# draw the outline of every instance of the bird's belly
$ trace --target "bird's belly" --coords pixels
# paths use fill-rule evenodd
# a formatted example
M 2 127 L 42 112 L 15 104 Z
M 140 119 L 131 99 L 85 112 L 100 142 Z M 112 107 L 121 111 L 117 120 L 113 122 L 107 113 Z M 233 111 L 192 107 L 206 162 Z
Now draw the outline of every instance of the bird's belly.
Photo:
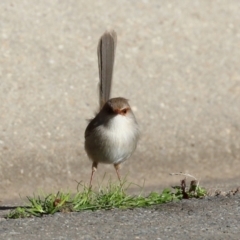
M 95 140 L 86 139 L 85 146 L 85 148 L 91 160 L 96 162 L 110 164 L 114 164 L 122 162 L 126 160 L 131 155 L 134 150 L 136 146 L 133 143 L 135 142 L 130 139 L 127 140 L 122 138 L 114 137 L 113 138 L 109 137 L 102 139 L 102 136 L 98 138 L 93 139 Z M 88 144 L 88 140 L 92 143 Z
M 85 143 L 85 148 L 88 155 L 91 160 L 95 162 L 110 164 L 116 164 L 124 161 L 131 156 L 136 147 L 137 130 L 135 131 L 129 131 L 129 129 L 119 127 L 118 124 L 118 128 L 114 128 L 106 129 L 101 128 L 94 134 L 87 137 Z

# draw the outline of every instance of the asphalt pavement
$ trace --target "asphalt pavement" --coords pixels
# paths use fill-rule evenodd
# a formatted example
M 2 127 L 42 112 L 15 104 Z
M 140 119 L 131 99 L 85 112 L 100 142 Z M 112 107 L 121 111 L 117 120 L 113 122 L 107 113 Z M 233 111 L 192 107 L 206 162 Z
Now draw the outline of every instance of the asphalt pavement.
M 76 213 L 58 213 L 54 215 L 41 218 L 35 218 L 12 220 L 8 220 L 0 219 L 0 238 L 12 240 L 16 239 L 20 240 L 31 239 L 44 239 L 48 240 L 53 239 L 69 239 L 73 240 L 84 239 L 145 239 L 159 239 L 163 240 L 168 239 L 205 239 L 218 240 L 229 239 L 238 240 L 240 233 L 239 223 L 240 221 L 240 194 L 229 197 L 220 196 L 197 200 L 186 200 L 176 203 L 165 204 L 148 208 L 142 208 L 126 210 L 119 210 L 117 209 L 105 211 L 98 211 L 94 212 L 88 211 Z

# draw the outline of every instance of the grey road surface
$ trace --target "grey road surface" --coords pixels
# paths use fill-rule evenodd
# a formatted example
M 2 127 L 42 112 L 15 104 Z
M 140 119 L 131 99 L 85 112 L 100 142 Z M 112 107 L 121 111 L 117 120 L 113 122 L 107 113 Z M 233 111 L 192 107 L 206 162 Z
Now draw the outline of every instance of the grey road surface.
M 0 239 L 19 240 L 34 239 L 38 240 L 63 239 L 79 240 L 80 239 L 124 239 L 128 240 L 139 239 L 159 240 L 180 239 L 191 239 L 195 240 L 199 239 L 223 240 L 228 239 L 235 240 L 239 240 L 240 232 L 239 224 L 240 220 L 240 195 L 229 197 L 219 197 L 209 198 L 202 200 L 187 200 L 177 203 L 171 203 L 144 209 L 98 211 L 94 212 L 88 211 L 79 213 L 63 214 L 58 213 L 54 215 L 41 218 L 36 218 L 12 220 L 0 220 Z

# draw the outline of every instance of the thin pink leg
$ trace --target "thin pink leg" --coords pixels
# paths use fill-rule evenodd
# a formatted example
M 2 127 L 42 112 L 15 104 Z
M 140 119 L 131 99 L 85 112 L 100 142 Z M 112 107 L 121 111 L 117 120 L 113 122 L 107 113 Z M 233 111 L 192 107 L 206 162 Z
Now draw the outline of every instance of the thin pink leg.
M 92 173 L 91 174 L 90 183 L 89 187 L 91 188 L 92 184 L 93 176 L 96 171 L 97 171 L 97 167 L 98 163 L 94 162 L 93 161 L 92 168 Z
M 115 169 L 119 180 L 121 184 L 120 170 L 119 172 L 120 168 L 120 164 L 114 164 Z

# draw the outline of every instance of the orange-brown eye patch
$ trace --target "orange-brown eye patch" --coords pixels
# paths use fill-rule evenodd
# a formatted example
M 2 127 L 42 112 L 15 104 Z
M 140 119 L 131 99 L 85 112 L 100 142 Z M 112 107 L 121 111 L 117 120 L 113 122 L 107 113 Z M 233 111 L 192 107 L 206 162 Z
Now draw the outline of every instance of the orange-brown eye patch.
M 128 112 L 129 108 L 125 108 L 121 110 L 120 113 L 120 114 L 124 115 Z
M 116 109 L 115 108 L 114 113 L 122 115 L 126 115 L 130 108 L 124 108 L 122 109 Z

